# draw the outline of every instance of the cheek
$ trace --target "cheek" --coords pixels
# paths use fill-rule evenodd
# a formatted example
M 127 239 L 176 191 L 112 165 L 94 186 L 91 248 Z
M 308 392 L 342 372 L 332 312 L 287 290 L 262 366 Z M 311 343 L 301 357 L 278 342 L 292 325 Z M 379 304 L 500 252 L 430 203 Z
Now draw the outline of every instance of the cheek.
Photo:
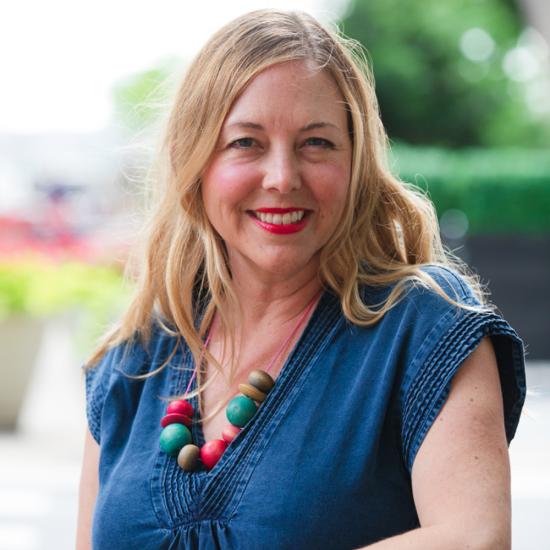
M 219 163 L 211 166 L 206 172 L 203 179 L 203 184 L 206 200 L 211 203 L 217 202 L 220 208 L 229 207 L 238 203 L 243 200 L 250 191 L 251 186 L 254 179 L 254 171 L 248 167 L 231 164 L 230 165 Z
M 316 182 L 317 196 L 317 200 L 324 205 L 324 211 L 327 218 L 338 218 L 343 211 L 349 187 L 350 171 L 347 167 L 340 164 L 334 164 L 330 165 L 325 165 L 314 177 Z M 334 224 L 339 220 L 335 219 Z

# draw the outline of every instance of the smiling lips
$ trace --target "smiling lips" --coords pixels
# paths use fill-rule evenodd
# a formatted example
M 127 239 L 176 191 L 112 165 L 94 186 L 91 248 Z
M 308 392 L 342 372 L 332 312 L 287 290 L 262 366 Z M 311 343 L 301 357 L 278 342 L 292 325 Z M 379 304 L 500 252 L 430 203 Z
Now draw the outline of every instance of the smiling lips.
M 252 219 L 263 229 L 271 233 L 278 234 L 289 234 L 301 231 L 306 226 L 309 211 L 297 208 L 260 208 L 260 209 L 248 211 Z

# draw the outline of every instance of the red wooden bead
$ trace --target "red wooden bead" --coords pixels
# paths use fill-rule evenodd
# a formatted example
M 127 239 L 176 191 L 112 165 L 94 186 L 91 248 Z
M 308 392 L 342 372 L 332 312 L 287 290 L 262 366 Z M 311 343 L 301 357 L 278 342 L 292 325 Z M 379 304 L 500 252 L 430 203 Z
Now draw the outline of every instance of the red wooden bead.
M 174 413 L 183 414 L 189 417 L 193 417 L 194 413 L 194 409 L 192 405 L 188 401 L 184 400 L 177 399 L 169 403 L 167 410 L 168 414 Z
M 219 460 L 223 454 L 227 446 L 227 444 L 224 440 L 217 439 L 206 442 L 201 448 L 200 451 L 200 456 L 203 463 L 208 470 L 211 470 Z
M 229 444 L 237 435 L 241 430 L 241 428 L 231 425 L 229 425 L 224 428 L 222 432 L 222 436 L 223 440 Z
M 187 416 L 183 414 L 176 413 L 172 413 L 164 416 L 161 420 L 161 425 L 163 428 L 170 424 L 179 423 L 191 428 L 192 419 Z

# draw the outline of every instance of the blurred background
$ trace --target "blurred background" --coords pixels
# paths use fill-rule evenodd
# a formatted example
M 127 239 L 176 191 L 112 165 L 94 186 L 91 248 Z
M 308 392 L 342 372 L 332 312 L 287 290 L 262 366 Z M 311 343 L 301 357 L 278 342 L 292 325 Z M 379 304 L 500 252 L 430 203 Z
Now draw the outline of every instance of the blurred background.
M 74 547 L 79 473 L 85 425 L 82 364 L 100 334 L 124 307 L 132 288 L 121 277 L 135 230 L 141 222 L 144 200 L 143 185 L 170 98 L 189 61 L 215 29 L 244 12 L 265 7 L 304 10 L 340 28 L 367 48 L 373 67 L 382 116 L 392 144 L 391 166 L 401 178 L 425 190 L 434 201 L 446 245 L 470 264 L 488 286 L 501 311 L 527 343 L 528 389 L 527 409 L 511 447 L 514 549 L 548 549 L 550 500 L 550 4 L 545 0 L 328 0 L 205 2 L 120 0 L 116 1 L 21 1 L 0 5 L 0 59 L 3 79 L 0 98 L 0 550 L 68 548 Z

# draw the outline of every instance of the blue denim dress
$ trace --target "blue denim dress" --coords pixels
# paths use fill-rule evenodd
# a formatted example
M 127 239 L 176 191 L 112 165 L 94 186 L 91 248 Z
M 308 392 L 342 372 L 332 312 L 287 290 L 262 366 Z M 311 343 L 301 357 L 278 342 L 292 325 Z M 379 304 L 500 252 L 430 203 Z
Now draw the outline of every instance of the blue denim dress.
M 271 393 L 212 470 L 187 473 L 159 449 L 160 421 L 168 404 L 160 398 L 184 392 L 194 365 L 188 349 L 156 326 L 148 349 L 138 342 L 111 349 L 97 367 L 86 373 L 88 427 L 101 448 L 99 472 L 100 485 L 93 521 L 93 548 L 101 550 L 216 549 L 352 549 L 419 527 L 411 486 L 411 469 L 417 451 L 445 401 L 455 372 L 484 336 L 490 335 L 497 355 L 505 414 L 505 427 L 508 443 L 515 434 L 525 396 L 523 343 L 505 320 L 493 313 L 473 313 L 456 308 L 429 289 L 417 286 L 410 288 L 406 297 L 373 327 L 357 327 L 346 322 L 337 297 L 326 290 L 301 337 L 286 362 Z M 446 290 L 468 304 L 476 302 L 463 279 L 447 269 L 432 267 L 427 269 Z M 376 305 L 390 289 L 363 288 L 363 300 Z M 160 366 L 174 351 L 167 367 L 144 381 L 127 376 L 150 372 Z M 193 440 L 201 446 L 205 441 L 199 424 L 192 425 Z

